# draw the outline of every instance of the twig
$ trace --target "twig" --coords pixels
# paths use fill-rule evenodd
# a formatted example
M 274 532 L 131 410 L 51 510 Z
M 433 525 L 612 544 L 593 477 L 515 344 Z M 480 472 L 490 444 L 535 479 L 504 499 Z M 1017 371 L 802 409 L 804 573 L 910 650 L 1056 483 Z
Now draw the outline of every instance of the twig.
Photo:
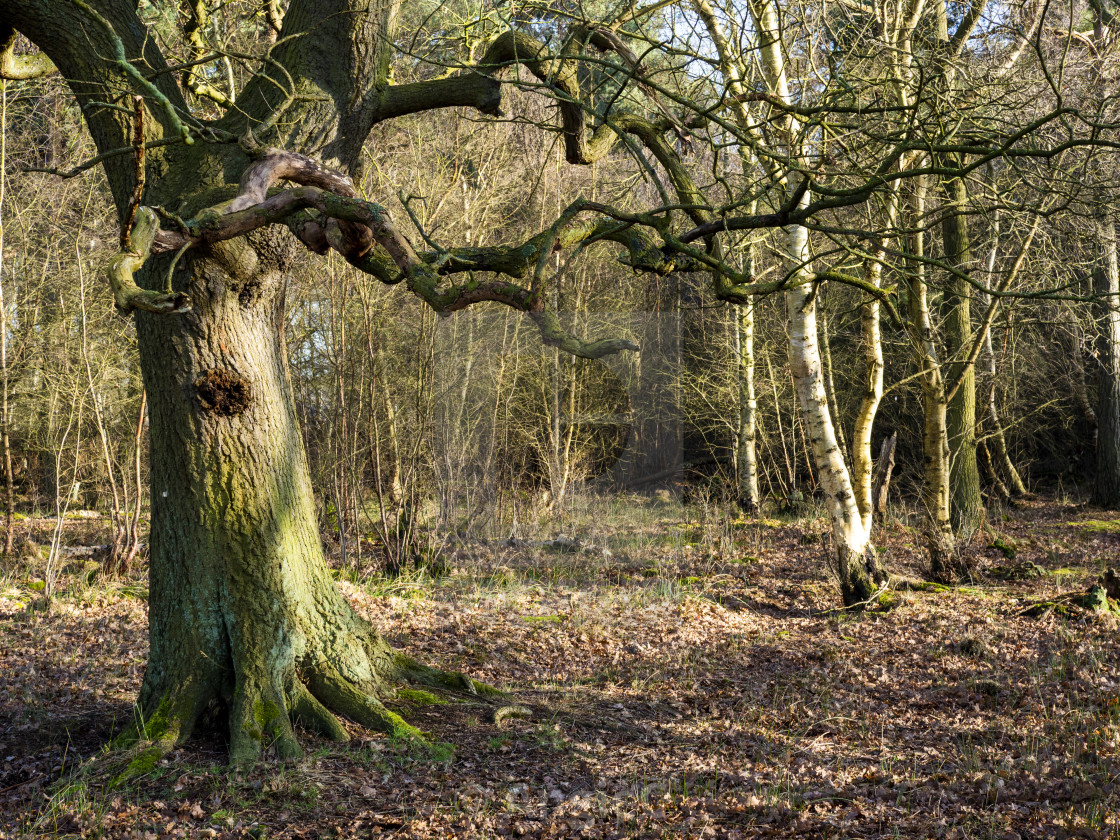
M 71 0 L 72 3 L 84 12 L 103 29 L 113 48 L 115 65 L 161 107 L 172 129 L 186 145 L 193 145 L 194 141 L 190 127 L 184 124 L 175 106 L 161 90 L 144 76 L 137 67 L 128 60 L 123 43 L 108 20 L 83 0 Z M 193 122 L 194 118 L 187 115 Z
M 61 170 L 56 168 L 40 167 L 25 167 L 20 169 L 20 173 L 41 173 L 53 175 L 65 179 L 72 178 L 98 165 L 108 158 L 135 153 L 135 146 L 131 145 L 117 148 L 100 154 L 68 170 Z M 178 137 L 166 138 L 143 144 L 145 149 L 175 144 L 182 142 L 182 138 Z
M 39 779 L 43 778 L 44 774 L 40 773 L 25 780 L 1 789 L 0 790 L 0 794 L 8 792 L 19 788 Z

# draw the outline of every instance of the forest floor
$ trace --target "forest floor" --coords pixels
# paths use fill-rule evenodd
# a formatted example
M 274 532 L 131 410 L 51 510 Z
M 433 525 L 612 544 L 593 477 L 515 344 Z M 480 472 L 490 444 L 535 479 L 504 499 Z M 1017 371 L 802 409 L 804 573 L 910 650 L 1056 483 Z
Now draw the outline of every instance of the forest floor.
M 42 564 L 27 563 L 0 580 L 0 838 L 71 835 L 133 838 L 504 837 L 1120 838 L 1120 630 L 1111 614 L 1045 609 L 1027 616 L 1030 603 L 1089 588 L 1107 566 L 1120 567 L 1120 512 L 1105 513 L 1053 500 L 1028 501 L 998 514 L 966 547 L 979 572 L 975 580 L 950 590 L 898 591 L 883 610 L 843 613 L 827 569 L 825 523 L 820 518 L 730 520 L 717 511 L 636 497 L 587 502 L 540 541 L 564 532 L 588 545 L 466 542 L 451 551 L 449 572 L 438 579 L 418 572 L 391 579 L 367 570 L 339 570 L 340 585 L 351 602 L 404 651 L 506 689 L 533 714 L 494 722 L 494 707 L 469 696 L 403 692 L 392 705 L 431 736 L 431 746 L 396 742 L 351 725 L 352 744 L 341 748 L 305 735 L 306 757 L 290 763 L 263 762 L 245 775 L 228 771 L 222 735 L 200 736 L 143 776 L 114 791 L 93 757 L 130 719 L 147 651 L 145 580 L 87 581 L 82 556 L 65 566 L 51 611 L 33 610 Z M 919 577 L 922 559 L 920 534 L 893 517 L 876 539 L 893 571 Z M 89 519 L 67 526 L 71 545 L 104 542 L 105 525 Z M 24 520 L 34 540 L 45 540 L 49 521 Z

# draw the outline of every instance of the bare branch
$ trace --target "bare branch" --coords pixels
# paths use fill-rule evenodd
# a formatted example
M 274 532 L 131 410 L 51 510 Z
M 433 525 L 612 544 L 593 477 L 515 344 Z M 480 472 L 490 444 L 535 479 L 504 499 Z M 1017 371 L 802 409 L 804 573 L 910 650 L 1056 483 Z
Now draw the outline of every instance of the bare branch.
M 209 99 L 223 108 L 233 107 L 233 101 L 220 90 L 207 82 L 200 76 L 198 69 L 208 52 L 203 36 L 206 27 L 209 21 L 209 11 L 205 0 L 181 0 L 180 9 L 186 20 L 182 31 L 190 48 L 191 58 L 190 66 L 183 73 L 183 79 L 187 89 L 199 97 Z
M 421 255 L 395 226 L 384 208 L 359 198 L 349 178 L 299 154 L 272 149 L 245 171 L 237 197 L 202 212 L 194 219 L 181 222 L 179 231 L 144 231 L 143 258 L 150 251 L 184 250 L 196 245 L 232 239 L 269 224 L 286 222 L 309 248 L 321 253 L 330 245 L 353 265 L 389 283 L 404 281 L 410 290 L 440 313 L 450 313 L 479 302 L 494 301 L 529 314 L 537 324 L 544 341 L 576 356 L 594 358 L 638 346 L 626 339 L 584 340 L 565 332 L 555 314 L 547 310 L 542 294 L 506 280 L 479 281 L 473 277 L 465 283 L 442 286 L 441 274 L 468 271 L 504 271 L 520 277 L 555 248 L 593 239 L 611 239 L 628 245 L 633 266 L 671 271 L 676 265 L 659 252 L 649 238 L 613 221 L 595 224 L 574 219 L 585 205 L 573 205 L 559 224 L 517 247 L 465 249 Z M 111 277 L 120 308 L 173 312 L 190 305 L 185 296 L 159 295 L 137 289 L 130 277 L 144 259 L 123 253 L 114 260 Z M 269 189 L 281 179 L 301 185 L 269 196 Z M 151 208 L 142 208 L 145 220 L 157 218 Z M 319 218 L 305 214 L 313 210 Z

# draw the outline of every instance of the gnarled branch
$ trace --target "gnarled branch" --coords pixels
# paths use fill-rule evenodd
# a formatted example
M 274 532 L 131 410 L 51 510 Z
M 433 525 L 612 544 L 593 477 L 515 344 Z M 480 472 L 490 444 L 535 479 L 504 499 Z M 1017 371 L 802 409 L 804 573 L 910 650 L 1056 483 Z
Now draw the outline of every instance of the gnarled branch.
M 410 290 L 440 313 L 450 313 L 484 301 L 497 302 L 529 314 L 537 324 L 544 341 L 574 355 L 592 359 L 624 349 L 639 349 L 629 339 L 584 340 L 565 332 L 556 315 L 545 308 L 543 295 L 510 281 L 469 279 L 466 283 L 440 284 L 441 275 L 459 272 L 493 271 L 521 277 L 555 248 L 598 239 L 617 240 L 629 248 L 632 266 L 665 272 L 675 267 L 647 235 L 613 219 L 590 222 L 575 218 L 584 206 L 577 202 L 565 215 L 565 221 L 517 247 L 480 248 L 420 254 L 395 226 L 384 208 L 359 198 L 350 179 L 294 152 L 271 150 L 247 168 L 236 197 L 184 221 L 177 231 L 143 230 L 143 255 L 123 254 L 117 256 L 111 278 L 122 310 L 141 308 L 153 311 L 176 311 L 165 295 L 140 291 L 130 279 L 150 250 L 165 251 L 232 239 L 269 224 L 286 223 L 311 250 L 322 253 L 329 247 L 339 251 L 350 263 L 388 283 L 404 281 Z M 269 190 L 281 179 L 300 185 L 269 195 Z M 143 207 L 145 223 L 157 219 L 152 209 Z M 139 217 L 132 238 L 137 244 L 141 226 Z
M 134 273 L 142 267 L 151 252 L 154 241 L 159 230 L 159 221 L 154 211 L 147 207 L 139 207 L 130 235 L 132 251 L 123 251 L 114 256 L 110 262 L 107 273 L 118 310 L 125 315 L 137 309 L 164 314 L 187 311 L 192 304 L 186 294 L 170 294 L 142 289 L 135 283 Z

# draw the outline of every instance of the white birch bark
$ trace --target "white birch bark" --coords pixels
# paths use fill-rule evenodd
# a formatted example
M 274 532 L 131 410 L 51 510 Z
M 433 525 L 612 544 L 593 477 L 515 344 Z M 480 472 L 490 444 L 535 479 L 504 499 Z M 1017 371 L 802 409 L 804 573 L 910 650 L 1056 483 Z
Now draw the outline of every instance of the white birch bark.
M 860 512 L 829 408 L 817 331 L 816 296 L 812 278 L 808 228 L 791 226 L 785 229 L 784 255 L 790 282 L 785 295 L 789 328 L 790 364 L 811 452 L 828 509 L 837 556 L 842 595 L 846 604 L 864 601 L 873 595 L 871 578 L 880 576 L 870 541 L 870 533 Z M 785 103 L 792 103 L 786 68 L 779 10 L 774 0 L 749 0 L 749 8 L 759 40 L 759 59 L 770 95 Z M 795 163 L 804 164 L 803 151 L 797 147 L 797 125 L 788 114 L 779 124 L 790 157 Z M 784 185 L 790 197 L 800 185 L 787 178 Z M 800 207 L 806 207 L 811 199 L 811 190 L 805 190 L 800 200 Z

